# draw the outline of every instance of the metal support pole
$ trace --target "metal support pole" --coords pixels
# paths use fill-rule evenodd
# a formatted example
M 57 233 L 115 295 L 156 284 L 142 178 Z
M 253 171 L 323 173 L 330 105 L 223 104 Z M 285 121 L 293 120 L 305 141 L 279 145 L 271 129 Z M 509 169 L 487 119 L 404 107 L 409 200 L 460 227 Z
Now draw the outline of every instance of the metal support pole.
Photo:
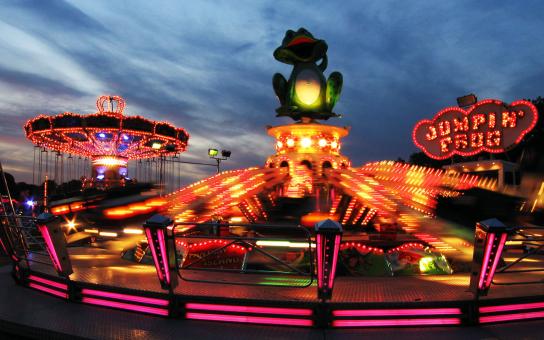
M 327 218 L 326 220 L 319 222 L 315 225 L 316 236 L 317 264 L 318 292 L 318 298 L 323 301 L 330 300 L 332 295 L 340 245 L 341 238 L 343 232 L 341 224 L 336 221 Z
M 67 250 L 67 245 L 65 237 L 60 225 L 60 219 L 49 213 L 42 213 L 37 217 L 36 224 L 45 242 L 46 248 L 55 269 L 59 275 L 59 276 L 67 278 L 73 273 L 72 265 Z
M 486 296 L 490 287 L 502 253 L 508 235 L 513 229 L 506 226 L 497 219 L 489 219 L 476 223 L 475 237 L 472 267 L 470 281 L 470 290 L 474 295 L 475 301 L 481 296 Z
M 167 217 L 158 214 L 153 216 L 148 220 L 143 225 L 155 265 L 157 273 L 162 289 L 168 290 L 171 294 L 178 284 L 177 276 L 178 269 L 173 228 L 173 220 Z

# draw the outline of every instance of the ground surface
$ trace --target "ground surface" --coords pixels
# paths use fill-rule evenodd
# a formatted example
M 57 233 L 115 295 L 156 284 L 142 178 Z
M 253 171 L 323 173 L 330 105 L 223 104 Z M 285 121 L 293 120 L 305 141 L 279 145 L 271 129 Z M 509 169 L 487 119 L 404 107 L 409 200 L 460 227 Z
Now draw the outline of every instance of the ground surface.
M 231 324 L 167 319 L 84 305 L 74 304 L 16 285 L 9 275 L 9 266 L 2 266 L 0 270 L 0 327 L 3 338 L 12 338 L 16 335 L 31 338 L 50 339 L 69 338 L 114 339 L 164 339 L 177 338 L 202 340 L 207 339 L 346 339 L 459 339 L 541 339 L 541 332 L 544 327 L 544 321 L 536 321 L 476 327 L 393 328 L 371 329 L 351 329 L 327 330 Z

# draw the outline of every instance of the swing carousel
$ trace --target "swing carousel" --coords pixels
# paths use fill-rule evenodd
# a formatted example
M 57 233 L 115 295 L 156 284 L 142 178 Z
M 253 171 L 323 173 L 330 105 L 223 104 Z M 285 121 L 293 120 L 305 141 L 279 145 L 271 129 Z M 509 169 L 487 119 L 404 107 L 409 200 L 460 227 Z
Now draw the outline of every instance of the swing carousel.
M 61 183 L 65 180 L 75 179 L 83 173 L 82 182 L 84 188 L 107 189 L 122 186 L 132 181 L 128 171 L 128 161 L 134 161 L 135 173 L 146 179 L 151 179 L 150 169 L 142 169 L 142 159 L 152 160 L 175 156 L 185 151 L 189 137 L 188 133 L 182 128 L 177 128 L 168 123 L 149 120 L 140 116 L 124 116 L 125 100 L 119 96 L 100 96 L 96 103 L 99 112 L 93 114 L 85 115 L 70 112 L 66 112 L 56 115 L 40 115 L 28 121 L 24 126 L 26 136 L 35 146 L 34 163 L 38 162 L 38 182 L 46 176 Z M 164 162 L 158 162 L 162 174 Z M 54 160 L 51 165 L 49 153 Z M 41 151 L 36 158 L 36 149 Z M 34 169 L 34 181 L 36 178 L 36 169 Z

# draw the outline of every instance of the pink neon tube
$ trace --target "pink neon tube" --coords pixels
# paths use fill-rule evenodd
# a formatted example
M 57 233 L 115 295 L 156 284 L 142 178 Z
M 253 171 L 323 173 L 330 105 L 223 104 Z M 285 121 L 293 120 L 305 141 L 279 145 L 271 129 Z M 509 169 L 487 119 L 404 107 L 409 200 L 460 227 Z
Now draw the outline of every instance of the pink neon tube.
M 49 251 L 50 256 L 54 266 L 57 271 L 61 271 L 61 268 L 59 260 L 51 238 L 48 230 L 46 226 L 44 225 L 40 225 L 39 228 L 46 243 Z
M 168 314 L 168 310 L 159 308 L 136 305 L 126 303 L 110 301 L 107 300 L 91 298 L 87 297 L 83 297 L 81 302 L 85 303 L 102 306 L 133 311 L 141 312 L 146 313 L 158 315 L 167 316 Z
M 479 318 L 479 323 L 487 323 L 505 321 L 518 320 L 529 319 L 540 318 L 544 317 L 544 311 L 539 311 L 537 312 L 519 313 L 513 314 L 497 315 L 487 316 L 483 316 Z
M 323 261 L 322 236 L 319 234 L 316 235 L 317 251 L 317 270 L 318 282 L 318 286 L 320 289 L 323 285 L 323 265 L 322 263 Z
M 150 229 L 149 228 L 145 228 L 146 235 L 148 239 L 148 243 L 151 250 L 155 265 L 157 273 L 158 276 L 160 281 L 162 282 L 164 278 L 163 277 L 162 272 L 160 268 L 160 263 L 158 262 L 158 258 L 155 250 L 154 243 L 152 238 Z
M 334 281 L 336 268 L 337 264 L 339 249 L 340 242 L 341 238 L 341 235 L 336 235 L 335 237 L 334 244 L 333 253 L 334 251 L 333 257 L 332 268 L 329 276 L 328 287 L 332 289 Z
M 479 309 L 480 313 L 488 313 L 499 312 L 519 310 L 534 309 L 540 308 L 544 308 L 544 302 L 539 302 L 535 303 L 513 304 L 505 305 L 480 307 Z
M 158 231 L 157 229 L 157 236 L 158 238 L 161 255 L 163 262 L 163 266 L 165 270 L 166 280 L 166 281 L 169 285 L 170 282 L 170 274 L 169 269 L 170 271 L 166 250 L 166 245 L 164 235 L 164 231 L 163 229 L 159 229 Z
M 300 326 L 305 326 L 310 327 L 314 324 L 312 320 L 300 319 L 280 318 L 249 316 L 224 315 L 220 314 L 215 314 L 197 313 L 189 312 L 185 314 L 187 319 L 205 320 L 216 321 L 221 321 L 239 323 L 269 324 L 277 325 Z
M 478 288 L 481 289 L 483 288 L 484 280 L 487 269 L 491 251 L 492 249 L 492 245 L 495 237 L 496 236 L 492 233 L 488 235 L 488 238 L 485 250 L 484 260 L 482 264 L 482 267 L 479 280 Z
M 170 301 L 161 299 L 145 297 L 130 295 L 116 293 L 96 290 L 90 289 L 82 289 L 82 294 L 116 299 L 128 301 L 141 303 L 150 304 L 161 306 L 168 306 Z
M 416 309 L 380 309 L 358 310 L 333 310 L 333 316 L 347 317 L 364 316 L 396 316 L 435 315 L 461 315 L 462 313 L 460 308 L 420 308 Z
M 508 235 L 504 232 L 501 236 L 499 243 L 498 248 L 496 252 L 493 264 L 491 269 L 487 277 L 485 284 L 486 287 L 489 287 L 491 283 L 494 276 L 495 272 L 497 266 L 504 247 L 507 236 Z
M 288 308 L 258 307 L 246 306 L 222 305 L 210 304 L 192 303 L 186 303 L 186 309 L 197 310 L 219 311 L 228 312 L 250 313 L 263 314 L 272 314 L 300 316 L 311 316 L 314 312 L 310 309 Z
M 34 283 L 29 283 L 28 287 L 39 290 L 43 292 L 51 294 L 65 299 L 67 298 L 67 294 L 41 285 Z
M 406 326 L 429 325 L 453 325 L 460 324 L 460 318 L 427 318 L 425 319 L 387 319 L 365 320 L 334 320 L 332 324 L 333 327 L 369 327 L 392 326 Z
M 53 287 L 63 290 L 67 290 L 68 289 L 67 284 L 65 284 L 50 280 L 40 277 L 33 275 L 29 275 L 29 279 L 33 281 L 37 282 Z

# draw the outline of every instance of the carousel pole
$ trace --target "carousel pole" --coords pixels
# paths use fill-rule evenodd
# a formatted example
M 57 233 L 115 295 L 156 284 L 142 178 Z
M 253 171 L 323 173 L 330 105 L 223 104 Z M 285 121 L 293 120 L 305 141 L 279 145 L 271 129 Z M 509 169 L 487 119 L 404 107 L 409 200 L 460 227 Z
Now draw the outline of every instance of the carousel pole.
M 33 146 L 33 167 L 32 180 L 32 184 L 35 185 L 35 176 L 36 168 L 35 170 L 36 164 L 36 146 Z
M 64 183 L 64 156 L 61 152 L 60 157 L 60 182 L 61 184 Z

